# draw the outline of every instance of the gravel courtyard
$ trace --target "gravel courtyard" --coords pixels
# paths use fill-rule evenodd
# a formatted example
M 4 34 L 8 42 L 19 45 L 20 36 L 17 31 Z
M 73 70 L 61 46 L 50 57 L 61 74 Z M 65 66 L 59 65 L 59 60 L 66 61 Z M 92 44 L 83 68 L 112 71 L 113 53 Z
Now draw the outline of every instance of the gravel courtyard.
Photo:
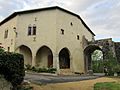
M 34 83 L 41 84 L 45 84 L 58 83 L 71 82 L 80 81 L 84 80 L 95 79 L 99 77 L 100 76 L 86 76 L 84 75 L 80 76 L 82 75 L 77 75 L 63 76 L 59 76 L 52 74 L 54 75 L 50 74 L 52 75 L 46 74 L 42 74 L 30 73 L 26 73 L 25 80 L 27 80 Z
M 94 84 L 98 82 L 116 82 L 117 80 L 110 78 L 104 77 L 99 78 L 90 80 L 79 81 L 73 82 L 62 83 L 50 84 L 40 86 L 40 85 L 32 84 L 30 85 L 34 87 L 33 90 L 93 90 Z

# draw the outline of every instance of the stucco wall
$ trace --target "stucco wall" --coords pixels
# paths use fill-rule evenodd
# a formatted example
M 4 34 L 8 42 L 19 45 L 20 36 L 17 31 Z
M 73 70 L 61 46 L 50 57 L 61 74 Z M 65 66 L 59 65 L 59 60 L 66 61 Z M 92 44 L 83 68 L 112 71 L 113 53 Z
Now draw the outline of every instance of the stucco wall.
M 70 60 L 71 65 L 70 68 L 71 68 L 73 72 L 84 72 L 84 57 L 83 53 L 82 40 L 83 35 L 85 35 L 85 36 L 90 42 L 92 39 L 92 34 L 86 29 L 85 28 L 81 22 L 80 19 L 79 19 L 76 17 L 60 10 L 57 10 L 57 44 L 56 42 L 57 46 L 56 44 L 57 48 L 57 52 L 59 55 L 60 50 L 65 47 L 69 49 L 71 57 L 70 55 L 71 62 Z M 61 29 L 65 30 L 64 31 L 64 35 L 61 34 Z M 78 40 L 77 41 L 77 36 L 78 34 L 80 39 Z M 71 27 L 71 23 L 73 24 Z
M 19 15 L 17 31 L 18 33 L 18 37 L 16 39 L 16 48 L 20 46 L 20 45 L 24 45 L 28 46 L 31 50 L 32 51 L 33 59 L 36 57 L 36 54 L 40 47 L 44 46 L 44 45 L 50 48 L 53 54 L 55 53 L 56 49 L 56 17 L 55 19 L 56 15 L 56 11 L 55 13 L 56 10 L 49 10 L 51 11 L 46 10 L 48 11 L 43 11 L 32 13 L 24 13 L 26 14 Z M 28 27 L 29 25 L 33 26 L 35 24 L 37 28 L 36 31 L 36 35 L 28 36 Z M 38 20 L 36 21 L 35 22 L 35 17 Z M 33 60 L 33 66 L 35 62 Z M 34 40 L 35 38 L 35 42 Z
M 17 16 L 13 18 L 7 22 L 0 26 L 0 43 L 2 43 L 2 45 L 5 49 L 7 52 L 9 46 L 10 48 L 10 52 L 13 52 L 15 47 L 15 32 L 14 27 L 16 27 L 17 23 Z M 8 37 L 6 38 L 4 38 L 5 32 L 5 30 L 8 30 Z

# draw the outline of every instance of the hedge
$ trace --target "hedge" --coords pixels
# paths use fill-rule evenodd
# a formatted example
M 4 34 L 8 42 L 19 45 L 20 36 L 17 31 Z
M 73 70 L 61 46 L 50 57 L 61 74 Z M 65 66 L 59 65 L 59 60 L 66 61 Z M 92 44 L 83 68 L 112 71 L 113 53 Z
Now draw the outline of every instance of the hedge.
M 17 53 L 3 52 L 1 53 L 0 54 L 0 74 L 3 75 L 4 75 L 4 77 L 7 81 L 11 82 L 11 83 L 13 87 L 18 87 L 16 86 L 20 85 L 24 78 L 25 74 L 24 66 L 24 62 L 23 55 Z

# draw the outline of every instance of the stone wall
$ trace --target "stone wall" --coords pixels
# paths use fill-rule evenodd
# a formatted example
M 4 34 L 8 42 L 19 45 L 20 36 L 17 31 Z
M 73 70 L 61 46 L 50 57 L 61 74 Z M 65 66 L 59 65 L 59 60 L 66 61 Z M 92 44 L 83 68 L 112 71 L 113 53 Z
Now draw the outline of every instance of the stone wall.
M 116 57 L 115 48 L 114 41 L 113 43 L 112 38 L 110 38 L 106 39 L 96 40 L 94 43 L 98 45 L 100 47 L 101 47 L 104 57 L 104 59 L 107 59 L 107 55 L 108 55 L 110 51 L 112 53 L 114 57 Z
M 120 63 L 120 42 L 115 42 L 115 47 L 116 57 L 119 63 Z
M 110 51 L 112 53 L 115 58 L 116 56 L 117 61 L 120 63 L 120 42 L 116 42 L 112 41 L 112 38 L 108 38 L 106 39 L 94 40 L 96 41 L 89 43 L 92 44 L 90 43 L 98 45 L 100 47 L 101 47 L 104 57 L 104 59 L 107 59 L 107 55 L 108 55 Z

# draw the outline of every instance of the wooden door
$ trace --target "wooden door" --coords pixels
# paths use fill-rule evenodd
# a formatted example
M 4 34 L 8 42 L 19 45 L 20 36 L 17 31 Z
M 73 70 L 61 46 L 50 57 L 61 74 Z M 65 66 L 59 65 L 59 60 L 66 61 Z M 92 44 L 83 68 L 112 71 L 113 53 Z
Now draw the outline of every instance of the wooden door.
M 48 68 L 53 67 L 53 56 L 52 55 L 48 55 Z

